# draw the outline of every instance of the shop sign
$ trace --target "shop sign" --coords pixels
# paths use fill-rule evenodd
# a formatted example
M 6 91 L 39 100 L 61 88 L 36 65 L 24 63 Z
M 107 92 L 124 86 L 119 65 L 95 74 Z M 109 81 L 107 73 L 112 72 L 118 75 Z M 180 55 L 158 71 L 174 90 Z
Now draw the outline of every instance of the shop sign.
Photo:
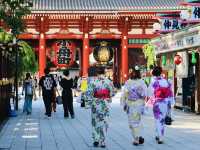
M 175 51 L 179 50 L 193 47 L 200 46 L 200 35 L 198 34 L 194 34 L 196 35 L 185 36 L 184 38 L 184 34 L 182 38 L 177 38 L 174 36 L 172 37 L 171 35 L 171 38 L 167 37 L 162 37 L 156 40 L 154 40 L 151 42 L 154 46 L 155 44 L 155 50 L 156 54 L 162 53 Z

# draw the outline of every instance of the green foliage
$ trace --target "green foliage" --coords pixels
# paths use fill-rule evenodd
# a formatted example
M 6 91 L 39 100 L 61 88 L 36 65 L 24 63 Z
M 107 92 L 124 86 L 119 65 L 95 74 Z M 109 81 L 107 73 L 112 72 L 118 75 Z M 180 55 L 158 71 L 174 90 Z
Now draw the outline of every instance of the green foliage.
M 18 45 L 20 46 L 19 48 L 20 52 L 19 59 L 20 66 L 19 64 L 20 70 L 20 72 L 31 72 L 33 73 L 37 71 L 38 69 L 38 65 L 35 54 L 33 50 L 27 42 L 23 41 L 19 41 Z
M 0 43 L 1 43 L 5 44 L 0 47 L 3 50 L 8 52 L 10 56 L 9 57 L 12 62 L 15 62 L 16 52 L 16 50 L 17 50 L 19 55 L 18 56 L 19 60 L 18 58 L 19 65 L 18 63 L 19 71 L 19 76 L 23 74 L 25 72 L 33 72 L 33 73 L 37 71 L 38 69 L 38 65 L 35 54 L 33 50 L 29 44 L 27 42 L 23 41 L 17 41 L 17 46 L 18 48 L 16 49 L 16 47 L 8 48 L 8 45 L 12 45 L 13 38 L 12 34 L 10 34 L 6 32 L 2 29 L 0 27 Z M 5 47 L 7 48 L 2 48 Z M 15 65 L 14 63 L 13 65 Z
M 147 60 L 147 68 L 150 69 L 150 66 L 154 65 L 152 66 L 154 66 L 156 61 L 156 57 L 154 47 L 152 44 L 145 44 L 143 47 L 143 52 L 145 56 L 145 57 Z
M 11 42 L 12 42 L 13 37 L 12 34 L 10 34 L 4 31 L 4 30 L 0 28 L 0 43 L 4 43 L 5 44 Z
M 15 36 L 19 34 L 24 31 L 24 25 L 23 16 L 27 15 L 27 14 L 31 13 L 30 9 L 32 6 L 32 2 L 29 0 L 1 0 L 0 5 L 0 19 L 2 19 L 7 26 L 11 29 L 14 36 Z
M 18 62 L 20 63 L 18 64 L 19 70 L 18 75 L 20 75 L 27 71 L 32 72 L 36 72 L 38 65 L 36 59 L 35 54 L 32 49 L 27 43 L 23 41 L 19 41 L 17 44 L 18 49 L 16 49 L 15 45 L 12 44 L 13 38 L 13 37 L 17 37 L 17 35 L 24 31 L 25 25 L 24 27 L 24 22 L 23 17 L 30 13 L 31 13 L 30 9 L 32 6 L 32 1 L 30 0 L 0 0 L 0 20 L 4 20 L 3 21 L 11 31 L 12 34 L 7 33 L 1 29 L 0 30 L 0 43 L 3 43 L 2 50 L 3 46 L 7 48 L 3 48 L 6 50 L 10 49 L 9 46 L 10 44 L 12 47 L 12 51 L 8 53 L 12 54 L 11 55 L 11 59 L 13 59 L 17 54 L 19 59 Z

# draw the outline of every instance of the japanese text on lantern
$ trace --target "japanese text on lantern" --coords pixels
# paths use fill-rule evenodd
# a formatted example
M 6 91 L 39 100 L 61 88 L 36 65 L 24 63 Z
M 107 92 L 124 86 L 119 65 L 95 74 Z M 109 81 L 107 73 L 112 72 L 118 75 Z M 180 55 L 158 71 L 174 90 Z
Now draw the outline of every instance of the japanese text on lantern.
M 69 64 L 71 60 L 71 54 L 70 50 L 66 45 L 65 43 L 61 43 L 60 46 L 59 50 L 57 54 L 58 65 L 59 64 Z

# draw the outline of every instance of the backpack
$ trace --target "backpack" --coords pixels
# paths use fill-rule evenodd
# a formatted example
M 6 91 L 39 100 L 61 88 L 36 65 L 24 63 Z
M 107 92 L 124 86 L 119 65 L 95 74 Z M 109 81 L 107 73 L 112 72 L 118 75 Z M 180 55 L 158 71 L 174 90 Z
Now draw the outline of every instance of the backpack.
M 29 82 L 30 83 L 26 83 L 26 93 L 24 94 L 29 95 L 31 95 L 29 96 L 33 95 L 33 87 L 31 83 Z

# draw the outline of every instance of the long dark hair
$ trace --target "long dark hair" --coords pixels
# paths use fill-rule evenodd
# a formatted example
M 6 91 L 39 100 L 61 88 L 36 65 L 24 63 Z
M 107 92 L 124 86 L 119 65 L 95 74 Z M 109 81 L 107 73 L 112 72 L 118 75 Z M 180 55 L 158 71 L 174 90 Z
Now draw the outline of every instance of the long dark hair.
M 141 79 L 141 75 L 140 70 L 135 70 L 137 69 L 133 68 L 131 73 L 130 74 L 130 79 Z
M 26 73 L 26 75 L 25 80 L 32 79 L 31 76 L 31 74 L 30 73 Z
M 162 67 L 158 66 L 155 66 L 152 72 L 152 75 L 155 76 L 160 76 L 162 72 Z

